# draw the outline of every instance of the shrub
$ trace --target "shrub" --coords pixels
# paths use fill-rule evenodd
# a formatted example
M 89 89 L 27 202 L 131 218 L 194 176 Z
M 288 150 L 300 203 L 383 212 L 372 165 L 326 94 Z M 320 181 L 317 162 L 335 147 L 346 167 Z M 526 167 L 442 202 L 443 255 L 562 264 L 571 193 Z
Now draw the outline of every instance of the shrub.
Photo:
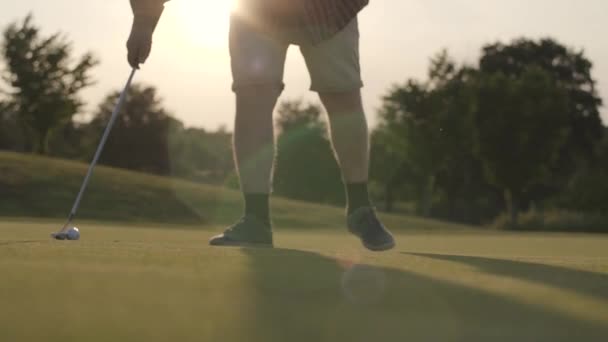
M 608 233 L 608 215 L 603 214 L 593 214 L 562 210 L 554 210 L 543 212 L 532 210 L 521 216 L 518 225 L 511 224 L 508 215 L 504 214 L 498 217 L 492 226 L 497 229 L 527 231 L 545 231 L 568 232 L 603 232 Z

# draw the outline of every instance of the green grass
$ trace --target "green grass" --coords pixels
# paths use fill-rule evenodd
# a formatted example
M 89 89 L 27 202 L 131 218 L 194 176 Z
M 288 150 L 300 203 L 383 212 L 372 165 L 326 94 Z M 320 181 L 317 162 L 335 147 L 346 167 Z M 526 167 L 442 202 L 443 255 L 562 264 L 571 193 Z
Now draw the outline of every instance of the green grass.
M 277 249 L 213 249 L 205 243 L 212 231 L 175 226 L 163 229 L 87 223 L 83 228 L 83 240 L 76 242 L 52 241 L 45 237 L 58 225 L 12 221 L 0 223 L 0 341 L 7 341 L 414 341 L 604 341 L 608 333 L 608 238 L 603 236 L 472 232 L 447 233 L 435 232 L 398 233 L 398 249 L 381 255 L 364 251 L 354 239 L 341 232 L 287 230 L 277 232 Z
M 215 224 L 226 225 L 235 221 L 240 215 L 242 208 L 240 193 L 223 187 L 212 186 L 100 166 L 96 170 L 78 212 L 78 219 L 148 224 L 152 223 L 186 224 L 191 226 Z M 62 220 L 67 216 L 86 172 L 88 164 L 14 153 L 0 152 L 0 217 L 52 218 Z M 344 224 L 344 209 L 335 208 L 273 197 L 273 218 L 276 225 L 284 229 L 333 229 Z M 443 229 L 447 227 L 458 229 L 468 229 L 464 226 L 395 215 L 384 215 L 384 220 L 397 229 Z
M 240 194 L 225 189 L 100 167 L 83 202 L 79 224 L 84 238 L 77 242 L 52 241 L 47 235 L 59 228 L 86 169 L 86 165 L 70 162 L 0 152 L 0 216 L 11 216 L 0 220 L 0 341 L 349 341 L 605 341 L 608 334 L 608 235 L 517 233 L 475 230 L 469 227 L 399 216 L 381 216 L 397 234 L 398 248 L 382 255 L 365 251 L 357 240 L 345 233 L 342 210 L 279 199 L 274 201 L 277 249 L 221 249 L 208 247 L 207 238 L 238 217 L 240 210 Z

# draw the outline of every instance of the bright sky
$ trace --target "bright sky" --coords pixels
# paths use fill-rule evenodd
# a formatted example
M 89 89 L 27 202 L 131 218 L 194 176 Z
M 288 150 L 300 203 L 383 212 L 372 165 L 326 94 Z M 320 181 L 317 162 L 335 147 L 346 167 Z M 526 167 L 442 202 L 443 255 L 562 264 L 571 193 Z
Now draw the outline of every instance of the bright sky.
M 602 96 L 608 103 L 608 41 L 605 36 L 608 5 L 606 0 L 510 0 L 371 0 L 371 4 L 360 16 L 363 76 L 366 84 L 364 95 L 369 118 L 373 122 L 382 96 L 390 86 L 411 77 L 425 78 L 429 57 L 446 47 L 459 61 L 473 63 L 477 59 L 482 44 L 498 40 L 507 41 L 523 35 L 534 38 L 550 36 L 569 46 L 585 50 L 586 55 L 595 63 L 594 72 Z M 227 44 L 229 0 L 173 0 L 168 5 L 155 37 L 155 45 L 151 59 L 137 76 L 136 80 L 157 86 L 169 110 L 188 125 L 214 129 L 222 125 L 231 128 L 234 107 Z M 125 43 L 130 27 L 131 14 L 128 0 L 27 0 L 11 1 L 5 0 L 0 13 L 0 26 L 24 17 L 30 11 L 34 13 L 36 24 L 41 25 L 46 33 L 63 31 L 74 41 L 76 52 L 93 51 L 103 63 L 95 69 L 96 85 L 85 92 L 85 97 L 92 110 L 109 91 L 122 87 L 129 71 L 125 56 Z M 287 86 L 283 98 L 317 99 L 308 91 L 309 81 L 306 69 L 297 49 L 292 48 L 288 57 L 285 80 Z M 608 123 L 608 112 L 604 107 L 603 118 Z

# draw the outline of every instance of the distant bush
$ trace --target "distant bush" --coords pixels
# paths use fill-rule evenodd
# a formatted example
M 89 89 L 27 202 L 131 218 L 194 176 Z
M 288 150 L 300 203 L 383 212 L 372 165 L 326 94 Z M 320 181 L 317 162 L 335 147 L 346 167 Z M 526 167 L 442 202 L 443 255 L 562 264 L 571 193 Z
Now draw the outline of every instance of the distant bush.
M 555 199 L 555 206 L 562 208 L 567 208 L 575 211 L 579 211 L 601 213 L 608 213 L 608 179 L 606 176 L 608 173 L 608 128 L 605 128 L 604 138 L 602 142 L 597 148 L 595 160 L 591 163 L 582 166 L 567 185 L 562 193 Z
M 608 215 L 604 214 L 588 214 L 579 212 L 560 210 L 554 210 L 542 212 L 532 210 L 522 215 L 517 225 L 511 224 L 509 218 L 506 214 L 499 216 L 492 226 L 497 229 L 525 231 L 544 231 L 567 232 L 601 232 L 608 233 Z

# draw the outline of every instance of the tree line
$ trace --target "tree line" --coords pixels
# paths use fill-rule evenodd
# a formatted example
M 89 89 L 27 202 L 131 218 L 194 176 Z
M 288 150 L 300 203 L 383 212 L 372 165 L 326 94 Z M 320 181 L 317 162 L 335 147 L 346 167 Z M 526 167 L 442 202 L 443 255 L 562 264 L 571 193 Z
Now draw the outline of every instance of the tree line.
M 100 63 L 90 52 L 80 56 L 74 56 L 72 43 L 61 33 L 44 36 L 30 14 L 23 20 L 10 24 L 3 32 L 1 45 L 3 68 L 0 90 L 0 149 L 88 161 L 92 156 L 119 96 L 118 90 L 108 94 L 93 113 L 93 119 L 88 122 L 75 121 L 75 116 L 82 112 L 85 104 L 80 95 L 82 90 L 93 85 L 92 70 Z M 224 129 L 209 131 L 199 128 L 188 128 L 164 108 L 158 92 L 154 87 L 136 84 L 128 91 L 128 101 L 113 130 L 100 161 L 105 165 L 164 175 L 172 175 L 207 182 L 221 182 L 232 169 L 230 150 L 231 134 Z
M 601 99 L 597 93 L 591 62 L 583 52 L 567 47 L 552 39 L 533 40 L 523 38 L 507 43 L 494 43 L 484 46 L 477 65 L 458 64 L 445 50 L 431 57 L 426 80 L 410 79 L 387 90 L 378 113 L 379 123 L 372 131 L 372 191 L 380 210 L 403 211 L 423 216 L 476 224 L 492 222 L 503 213 L 505 225 L 512 228 L 525 227 L 520 217 L 544 220 L 542 213 L 553 211 L 573 213 L 567 217 L 603 217 L 608 211 L 608 155 L 608 132 L 600 117 Z M 73 118 L 84 109 L 79 93 L 94 83 L 90 73 L 99 61 L 91 54 L 74 56 L 71 43 L 60 33 L 45 37 L 30 16 L 8 26 L 3 33 L 2 58 L 5 65 L 0 96 L 0 149 L 41 154 L 88 161 L 117 100 L 118 92 L 111 93 L 100 104 L 89 122 L 78 122 Z M 223 129 L 212 132 L 199 128 L 188 128 L 165 109 L 156 88 L 139 84 L 129 90 L 127 103 L 111 135 L 101 160 L 106 165 L 206 182 L 236 185 L 231 154 L 231 134 Z M 330 204 L 342 204 L 344 200 L 339 171 L 328 138 L 322 107 L 315 103 L 284 101 L 277 110 L 278 151 L 275 172 L 275 193 L 287 197 Z M 604 221 L 591 220 L 584 230 L 608 230 Z
M 397 198 L 406 198 L 416 203 L 415 210 L 421 215 L 475 223 L 491 220 L 505 210 L 508 214 L 508 223 L 517 227 L 521 211 L 553 209 L 578 210 L 599 214 L 607 213 L 608 183 L 601 175 L 607 171 L 608 150 L 607 131 L 602 123 L 599 110 L 602 102 L 596 91 L 596 82 L 592 76 L 592 64 L 583 53 L 566 47 L 551 39 L 532 40 L 518 39 L 508 44 L 496 43 L 485 46 L 477 66 L 459 65 L 444 51 L 431 59 L 427 80 L 407 80 L 404 84 L 393 87 L 383 99 L 379 125 L 373 133 L 375 162 L 383 167 L 373 168 L 375 179 L 384 186 L 384 195 L 389 206 Z M 592 186 L 582 184 L 582 179 L 594 181 Z

